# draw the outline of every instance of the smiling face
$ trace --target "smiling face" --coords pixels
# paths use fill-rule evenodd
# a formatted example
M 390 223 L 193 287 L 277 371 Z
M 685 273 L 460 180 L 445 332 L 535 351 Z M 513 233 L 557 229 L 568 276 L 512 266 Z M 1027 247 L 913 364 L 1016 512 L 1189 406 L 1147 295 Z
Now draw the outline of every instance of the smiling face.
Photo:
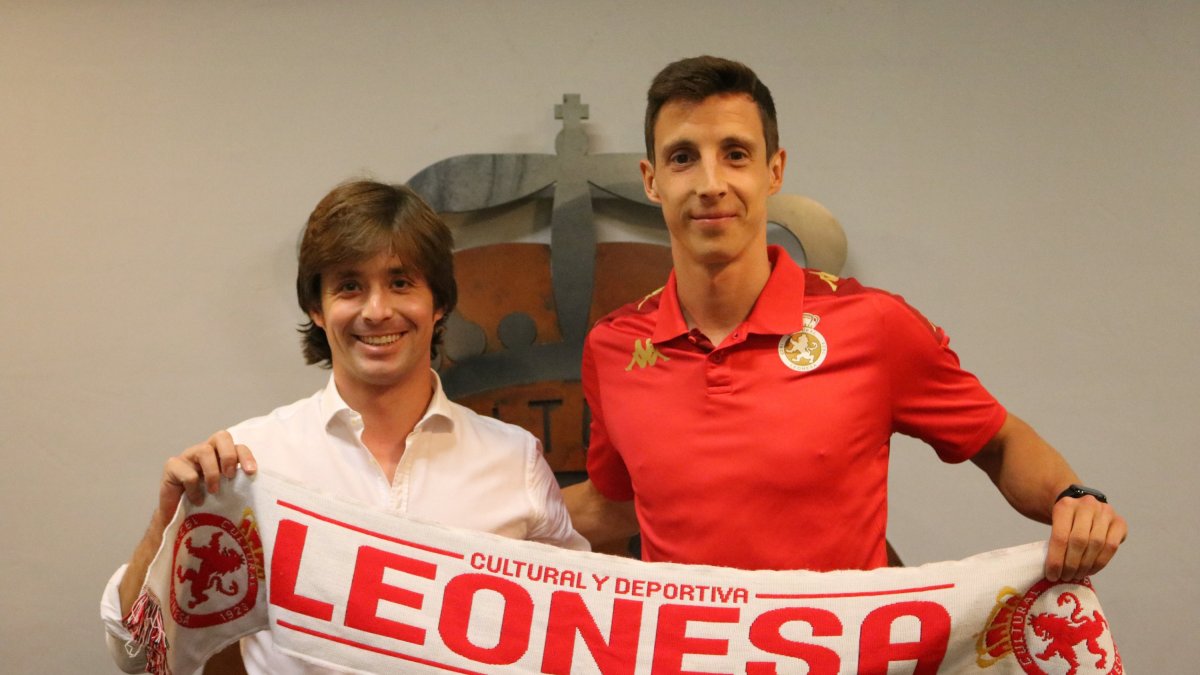
M 358 392 L 366 393 L 425 381 L 430 377 L 431 345 L 435 325 L 445 312 L 436 308 L 432 292 L 422 276 L 393 253 L 384 251 L 367 260 L 326 270 L 321 273 L 320 310 L 309 312 L 313 323 L 323 329 L 329 344 L 334 377 L 340 393 L 348 402 Z
M 654 163 L 643 159 L 641 167 L 646 195 L 661 206 L 671 239 L 672 254 L 677 264 L 724 265 L 760 252 L 766 257 L 766 198 L 780 190 L 786 156 L 783 149 L 768 157 L 759 108 L 747 94 L 717 94 L 697 102 L 673 100 L 661 107 L 654 128 Z

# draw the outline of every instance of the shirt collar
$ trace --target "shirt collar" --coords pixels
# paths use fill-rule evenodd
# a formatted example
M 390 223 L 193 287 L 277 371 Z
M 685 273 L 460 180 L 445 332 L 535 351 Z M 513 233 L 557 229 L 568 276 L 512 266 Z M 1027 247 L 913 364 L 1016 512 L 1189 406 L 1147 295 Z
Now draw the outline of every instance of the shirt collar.
M 420 429 L 437 424 L 445 424 L 452 431 L 455 425 L 455 419 L 453 405 L 446 395 L 438 374 L 433 370 L 433 393 L 424 414 L 417 423 L 415 429 Z M 342 398 L 337 390 L 332 373 L 321 395 L 321 411 L 322 421 L 327 429 L 336 418 L 345 421 L 360 419 L 359 413 L 351 408 Z
M 434 387 L 433 395 L 422 419 L 418 422 L 417 427 L 421 428 L 427 424 L 431 424 L 439 420 L 453 430 L 456 418 L 454 414 L 453 404 L 445 393 L 439 376 L 436 371 L 432 371 Z
M 760 294 L 745 323 L 748 333 L 779 335 L 789 334 L 802 328 L 801 318 L 803 314 L 806 280 L 804 269 L 797 265 L 782 247 L 773 245 L 768 248 L 768 255 L 772 268 L 772 272 L 764 288 Z
M 687 334 L 689 330 L 678 299 L 677 281 L 674 269 L 672 269 L 667 282 L 662 291 L 659 300 L 655 328 L 651 339 L 654 344 L 663 344 L 672 339 Z
M 782 247 L 772 244 L 767 250 L 772 271 L 744 324 L 748 333 L 779 335 L 789 334 L 798 329 L 798 317 L 802 316 L 805 281 L 804 270 L 795 263 Z M 652 341 L 656 344 L 661 344 L 689 332 L 679 301 L 675 273 L 673 269 L 661 294 Z
M 343 417 L 355 413 L 341 397 L 337 390 L 332 372 L 324 389 L 321 394 L 320 405 L 322 420 L 327 428 L 335 418 Z

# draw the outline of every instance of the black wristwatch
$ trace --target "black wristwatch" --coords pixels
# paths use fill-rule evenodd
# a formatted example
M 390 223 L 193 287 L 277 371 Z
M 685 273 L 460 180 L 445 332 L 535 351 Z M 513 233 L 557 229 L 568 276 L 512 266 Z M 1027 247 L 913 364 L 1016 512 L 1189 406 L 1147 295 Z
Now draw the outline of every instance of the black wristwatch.
M 1103 503 L 1107 503 L 1107 498 L 1105 494 L 1096 489 L 1076 484 L 1072 484 L 1058 495 L 1056 502 L 1066 497 L 1075 498 L 1080 498 L 1089 495 Z

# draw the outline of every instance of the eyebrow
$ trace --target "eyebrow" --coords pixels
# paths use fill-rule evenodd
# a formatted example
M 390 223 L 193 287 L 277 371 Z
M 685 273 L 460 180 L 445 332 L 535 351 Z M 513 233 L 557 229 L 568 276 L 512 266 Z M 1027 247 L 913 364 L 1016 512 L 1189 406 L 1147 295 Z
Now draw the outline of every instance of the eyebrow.
M 737 146 L 750 149 L 754 149 L 765 145 L 765 139 L 763 144 L 758 144 L 751 136 L 739 135 L 729 135 L 719 140 L 718 147 L 725 148 L 732 146 Z M 665 142 L 661 151 L 662 154 L 667 155 L 677 150 L 687 148 L 693 148 L 697 147 L 697 143 L 689 137 L 682 137 L 674 139 L 670 139 Z
M 331 269 L 328 274 L 331 278 L 344 279 L 359 276 L 363 273 L 359 265 L 350 265 L 348 266 Z M 391 276 L 412 276 L 413 271 L 403 265 L 398 265 L 387 268 L 386 273 Z
M 756 148 L 758 145 L 752 137 L 746 136 L 738 136 L 734 135 L 723 138 L 720 143 L 721 147 L 726 147 L 734 145 L 749 148 Z
M 328 276 L 330 279 L 343 280 L 357 276 L 359 273 L 358 269 L 354 267 L 343 267 L 339 268 L 335 268 L 328 271 Z
M 663 144 L 663 146 L 660 152 L 666 155 L 683 148 L 693 148 L 696 144 L 689 138 L 678 138 L 669 140 Z

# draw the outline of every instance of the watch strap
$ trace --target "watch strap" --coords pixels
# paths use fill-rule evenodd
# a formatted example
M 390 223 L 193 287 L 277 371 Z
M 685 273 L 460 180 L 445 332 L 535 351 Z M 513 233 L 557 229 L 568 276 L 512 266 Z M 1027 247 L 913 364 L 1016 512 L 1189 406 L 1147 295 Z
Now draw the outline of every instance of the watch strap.
M 1077 484 L 1072 484 L 1058 495 L 1055 502 L 1067 497 L 1074 498 L 1079 498 L 1090 495 L 1102 503 L 1108 503 L 1106 495 L 1100 491 L 1089 487 Z

